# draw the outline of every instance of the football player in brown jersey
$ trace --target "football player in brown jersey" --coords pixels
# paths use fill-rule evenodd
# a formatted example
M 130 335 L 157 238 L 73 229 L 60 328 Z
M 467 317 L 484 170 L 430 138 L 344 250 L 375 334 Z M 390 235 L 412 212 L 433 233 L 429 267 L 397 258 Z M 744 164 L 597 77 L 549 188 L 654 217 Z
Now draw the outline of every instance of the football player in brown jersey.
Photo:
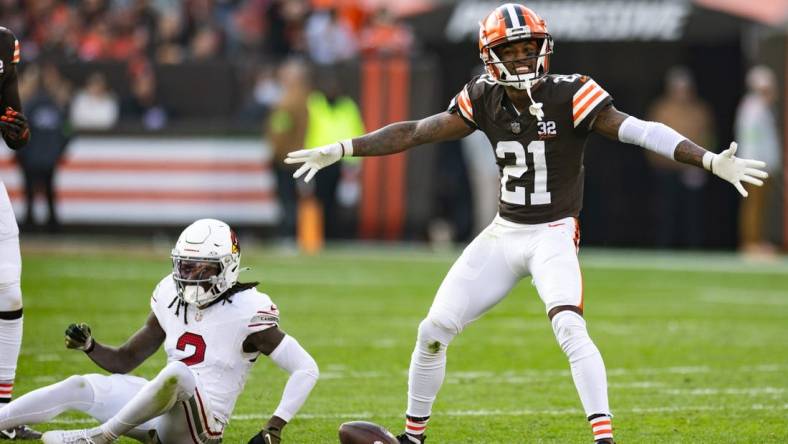
M 483 131 L 493 146 L 501 178 L 499 215 L 464 251 L 443 280 L 428 315 L 419 325 L 416 345 L 411 359 L 405 433 L 398 437 L 401 443 L 422 443 L 431 408 L 444 378 L 447 346 L 458 333 L 502 300 L 523 277 L 531 276 L 561 348 L 567 356 L 578 394 L 597 443 L 613 443 L 613 432 L 607 393 L 606 370 L 599 351 L 589 336 L 583 316 L 582 278 L 577 255 L 579 232 L 577 218 L 581 207 L 583 187 L 583 150 L 591 131 L 615 140 L 635 144 L 679 162 L 701 167 L 732 183 L 743 196 L 748 195 L 741 182 L 759 186 L 766 177 L 763 162 L 735 158 L 736 144 L 719 154 L 709 152 L 662 123 L 639 120 L 616 109 L 608 92 L 587 76 L 548 74 L 553 43 L 544 20 L 530 9 L 518 4 L 504 4 L 494 9 L 480 24 L 479 49 L 487 73 L 468 82 L 451 102 L 447 111 L 420 120 L 394 123 L 364 136 L 317 148 L 289 153 L 286 163 L 303 163 L 293 176 L 309 181 L 318 170 L 346 156 L 374 156 L 399 152 L 418 145 L 460 138 L 476 130 Z
M 18 357 L 22 340 L 23 310 L 20 284 L 21 270 L 21 259 L 19 247 L 18 229 L 12 207 L 4 184 L 0 181 L 0 407 L 11 401 Z M 18 88 L 17 65 L 20 60 L 20 45 L 13 33 L 6 28 L 0 26 L 0 134 L 8 147 L 15 150 L 25 146 L 31 136 L 26 117 L 22 114 L 21 103 Z M 37 439 L 42 435 L 22 425 L 8 430 L 0 430 L 0 440 Z

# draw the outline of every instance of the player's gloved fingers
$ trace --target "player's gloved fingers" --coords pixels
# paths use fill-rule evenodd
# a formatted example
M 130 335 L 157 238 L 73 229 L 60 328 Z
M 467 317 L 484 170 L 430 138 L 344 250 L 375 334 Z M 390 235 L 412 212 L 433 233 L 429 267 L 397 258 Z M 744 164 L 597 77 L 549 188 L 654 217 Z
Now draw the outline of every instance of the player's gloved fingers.
M 304 158 L 292 158 L 288 157 L 283 160 L 284 163 L 288 164 L 292 164 L 303 163 L 310 159 Z
M 741 176 L 741 181 L 752 184 L 758 186 L 762 186 L 764 182 L 762 180 L 746 175 Z
M 744 197 L 748 197 L 748 192 L 747 192 L 739 181 L 734 181 L 736 182 L 732 182 L 733 184 L 741 195 Z
M 313 167 L 309 172 L 305 178 L 304 181 L 308 183 L 315 175 L 318 172 L 319 168 L 315 167 Z
M 742 159 L 743 162 L 745 167 L 750 168 L 759 169 L 763 169 L 767 166 L 766 162 L 761 161 L 752 159 Z
M 747 168 L 744 170 L 744 174 L 751 176 L 756 177 L 763 179 L 767 179 L 770 175 L 765 171 L 761 170 L 752 168 Z
M 731 142 L 728 149 L 722 152 L 725 153 L 730 153 L 726 155 L 728 156 L 726 157 L 733 157 L 737 151 L 738 146 L 737 142 Z
M 292 178 L 296 179 L 300 178 L 306 171 L 310 169 L 310 166 L 305 163 L 295 171 Z
M 314 151 L 310 149 L 302 149 L 304 150 L 299 150 L 287 153 L 287 157 L 290 158 L 307 158 L 311 157 L 314 153 Z

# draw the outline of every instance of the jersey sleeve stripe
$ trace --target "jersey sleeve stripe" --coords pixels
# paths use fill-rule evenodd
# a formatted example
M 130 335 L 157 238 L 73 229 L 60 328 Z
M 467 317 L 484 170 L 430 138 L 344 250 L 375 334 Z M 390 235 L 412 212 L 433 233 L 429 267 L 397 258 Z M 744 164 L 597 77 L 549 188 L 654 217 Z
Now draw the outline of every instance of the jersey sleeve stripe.
M 594 108 L 603 101 L 610 95 L 600 88 L 599 90 L 594 93 L 591 97 L 581 108 L 576 110 L 575 114 L 573 116 L 573 121 L 574 127 L 577 127 Z
M 597 89 L 601 89 L 595 81 L 591 80 L 584 85 L 574 94 L 573 99 L 573 107 L 576 108 L 580 102 L 590 94 L 593 90 Z
M 12 63 L 18 63 L 20 60 L 20 46 L 18 40 L 15 40 L 13 56 L 12 57 Z
M 265 322 L 263 323 L 259 323 L 249 324 L 248 327 L 254 327 L 266 325 L 276 325 L 276 323 L 274 322 Z
M 458 96 L 458 107 L 463 116 L 468 120 L 474 123 L 473 115 L 473 111 L 472 104 L 467 91 L 467 88 L 464 88 Z

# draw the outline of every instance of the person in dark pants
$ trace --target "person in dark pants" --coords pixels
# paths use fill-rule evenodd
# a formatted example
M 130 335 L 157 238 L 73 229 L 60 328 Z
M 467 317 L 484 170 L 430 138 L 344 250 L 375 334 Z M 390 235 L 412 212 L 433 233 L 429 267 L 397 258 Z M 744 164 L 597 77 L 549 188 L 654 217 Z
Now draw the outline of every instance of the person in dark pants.
M 282 90 L 282 95 L 271 111 L 264 125 L 264 134 L 270 143 L 273 154 L 272 168 L 276 178 L 277 194 L 282 216 L 279 223 L 278 235 L 283 242 L 290 243 L 295 241 L 296 227 L 298 194 L 295 182 L 291 179 L 295 168 L 282 162 L 288 151 L 303 144 L 308 122 L 307 99 L 310 90 L 309 77 L 307 66 L 301 61 L 293 59 L 284 62 L 278 71 L 278 81 Z
M 37 136 L 29 141 L 27 149 L 17 151 L 16 155 L 24 177 L 26 205 L 26 213 L 23 225 L 23 229 L 32 229 L 36 225 L 33 213 L 34 202 L 37 192 L 43 191 L 46 198 L 48 211 L 46 226 L 49 232 L 59 232 L 60 226 L 57 214 L 56 195 L 54 187 L 54 181 L 57 165 L 68 143 L 65 109 L 52 91 L 58 83 L 43 82 L 35 72 L 36 87 L 32 96 L 26 101 L 25 108 L 29 117 L 30 130 Z M 52 66 L 45 70 L 53 70 Z M 53 75 L 50 71 L 48 78 Z

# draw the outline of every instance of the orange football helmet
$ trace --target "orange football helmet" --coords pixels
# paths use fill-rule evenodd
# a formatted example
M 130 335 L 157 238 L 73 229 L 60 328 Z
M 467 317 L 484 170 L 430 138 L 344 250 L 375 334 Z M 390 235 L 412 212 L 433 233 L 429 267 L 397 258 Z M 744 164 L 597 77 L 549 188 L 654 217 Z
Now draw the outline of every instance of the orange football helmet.
M 533 82 L 545 76 L 549 69 L 549 58 L 553 51 L 553 40 L 547 29 L 545 20 L 540 17 L 532 10 L 520 4 L 508 3 L 495 8 L 480 24 L 479 43 L 480 57 L 485 65 L 486 70 L 497 83 L 521 89 L 529 89 Z M 507 60 L 507 63 L 514 62 L 520 62 L 536 58 L 535 71 L 523 74 L 508 70 L 495 48 L 508 43 L 533 39 L 537 44 L 538 54 L 521 60 Z

